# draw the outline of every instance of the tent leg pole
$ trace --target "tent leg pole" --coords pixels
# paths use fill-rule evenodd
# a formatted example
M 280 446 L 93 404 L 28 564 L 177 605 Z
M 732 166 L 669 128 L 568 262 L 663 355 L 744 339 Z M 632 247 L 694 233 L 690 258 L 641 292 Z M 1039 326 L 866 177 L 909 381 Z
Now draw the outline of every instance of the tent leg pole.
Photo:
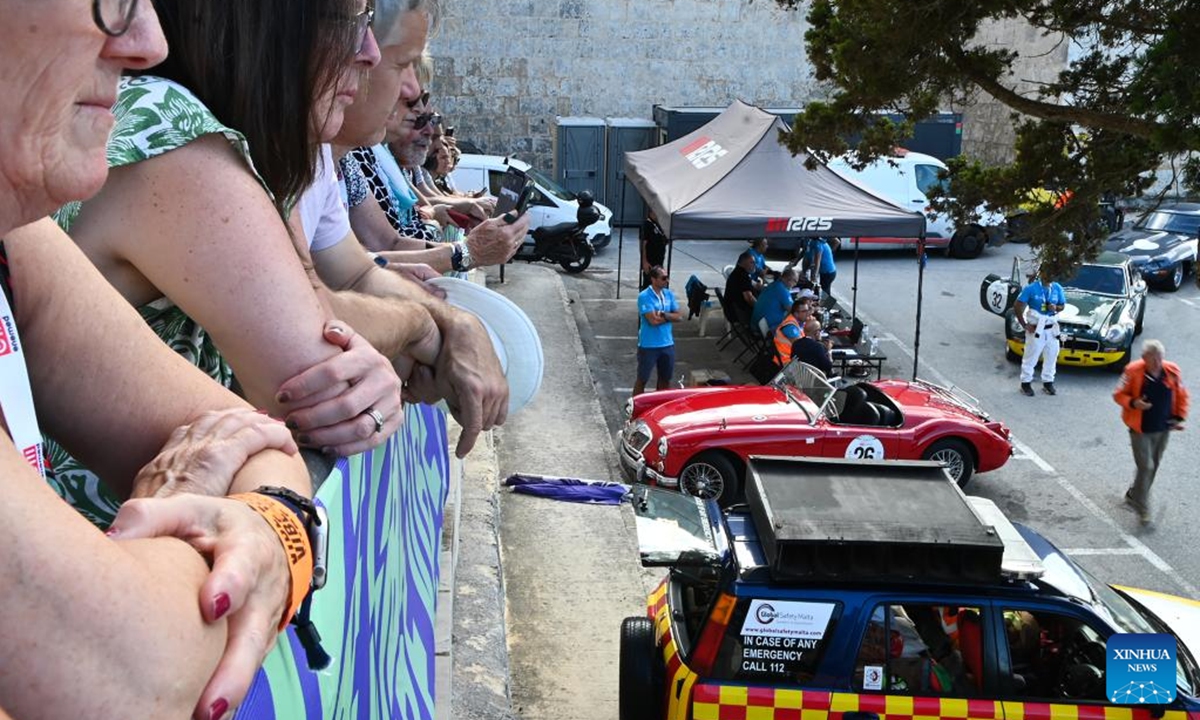
M 914 360 L 912 380 L 916 380 L 918 375 L 919 355 L 922 314 L 923 294 L 923 279 L 926 260 L 926 246 L 924 233 L 918 238 L 918 261 L 919 265 L 917 297 L 916 322 L 913 356 Z
M 616 283 L 616 299 L 620 299 L 621 287 L 621 275 L 623 251 L 623 243 L 625 199 L 626 184 L 623 179 L 621 184 L 620 201 L 619 209 L 621 214 L 621 223 L 618 235 L 618 263 Z M 639 272 L 640 270 L 640 258 L 639 260 Z M 614 219 L 617 214 L 614 213 Z
M 852 322 L 857 319 L 857 297 L 859 265 L 859 238 L 855 237 L 854 271 L 852 289 Z

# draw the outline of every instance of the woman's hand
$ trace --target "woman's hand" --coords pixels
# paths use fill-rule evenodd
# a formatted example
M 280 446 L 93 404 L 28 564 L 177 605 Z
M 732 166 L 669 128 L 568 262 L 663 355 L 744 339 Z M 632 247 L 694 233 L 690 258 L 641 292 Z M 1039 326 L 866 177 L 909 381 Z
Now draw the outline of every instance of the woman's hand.
M 480 221 L 487 220 L 490 216 L 490 212 L 486 207 L 483 202 L 476 200 L 463 198 L 455 201 L 449 206 L 454 210 L 468 216 Z
M 194 720 L 218 719 L 241 703 L 256 673 L 275 644 L 282 615 L 291 596 L 291 575 L 282 543 L 270 525 L 256 512 L 238 500 L 209 498 L 191 494 L 159 499 L 136 499 L 125 502 L 107 534 L 116 541 L 171 537 L 184 541 L 209 560 L 213 569 L 200 589 L 200 610 L 205 621 L 211 623 L 227 617 L 228 633 L 225 650 L 193 713 Z
M 469 248 L 472 265 L 476 267 L 482 267 L 502 264 L 508 261 L 522 245 L 529 228 L 529 218 L 527 213 L 510 225 L 502 218 L 493 218 L 481 223 L 471 230 L 465 240 Z
M 442 204 L 439 204 L 432 206 L 432 211 L 433 219 L 437 221 L 442 227 L 447 227 L 453 224 L 453 222 L 449 215 L 449 206 Z
M 295 434 L 299 445 L 318 448 L 329 454 L 350 455 L 378 446 L 399 427 L 403 420 L 400 380 L 390 361 L 344 323 L 332 321 L 325 327 L 325 340 L 342 348 L 344 352 L 308 369 L 285 382 L 280 388 L 276 400 L 285 407 L 287 425 Z M 435 357 L 438 350 L 418 345 L 411 350 L 416 356 Z M 349 382 L 350 388 L 340 395 L 330 396 L 328 389 Z M 383 423 L 377 423 L 373 412 Z
M 138 472 L 134 479 L 131 497 L 168 497 L 182 492 L 218 497 L 227 495 L 236 474 L 251 457 L 267 449 L 276 449 L 292 456 L 299 451 L 296 444 L 283 422 L 249 409 L 227 409 L 205 412 L 194 421 L 175 430 L 158 455 Z

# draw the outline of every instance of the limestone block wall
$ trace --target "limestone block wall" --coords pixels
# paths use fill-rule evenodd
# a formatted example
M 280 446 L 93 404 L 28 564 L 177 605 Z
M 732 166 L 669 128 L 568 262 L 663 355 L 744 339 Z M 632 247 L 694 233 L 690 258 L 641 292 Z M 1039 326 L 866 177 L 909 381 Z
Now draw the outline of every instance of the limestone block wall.
M 1009 85 L 1023 94 L 1035 95 L 1041 84 L 1057 79 L 1058 73 L 1066 67 L 1070 42 L 1059 36 L 1048 36 L 1020 20 L 1008 20 L 988 24 L 977 37 L 977 42 L 982 45 L 1016 50 L 1021 55 L 1014 65 Z M 964 115 L 963 142 L 963 153 L 994 163 L 1012 161 L 1015 135 L 1011 109 L 981 91 L 970 103 L 961 109 Z
M 782 11 L 770 0 L 443 0 L 442 25 L 430 44 L 435 74 L 432 89 L 439 107 L 455 126 L 457 136 L 472 140 L 489 152 L 515 155 L 549 171 L 552 167 L 552 136 L 555 116 L 631 117 L 650 119 L 653 104 L 723 107 L 736 98 L 761 106 L 791 106 L 820 95 L 803 51 L 804 13 Z
M 783 11 L 770 0 L 442 0 L 442 24 L 430 43 L 435 75 L 432 88 L 437 104 L 461 138 L 470 139 L 487 152 L 514 155 L 548 171 L 553 167 L 554 116 L 634 117 L 651 119 L 653 104 L 724 107 L 735 97 L 762 107 L 798 107 L 826 92 L 815 82 L 804 51 L 805 11 Z M 1019 23 L 1005 22 L 989 27 L 981 41 L 1020 48 L 1024 57 L 1015 74 L 1022 82 L 1050 78 L 1066 60 L 1066 50 Z M 992 160 L 1003 160 L 1010 154 L 1013 136 L 1008 109 L 984 96 L 969 107 L 951 109 L 965 111 L 963 151 Z

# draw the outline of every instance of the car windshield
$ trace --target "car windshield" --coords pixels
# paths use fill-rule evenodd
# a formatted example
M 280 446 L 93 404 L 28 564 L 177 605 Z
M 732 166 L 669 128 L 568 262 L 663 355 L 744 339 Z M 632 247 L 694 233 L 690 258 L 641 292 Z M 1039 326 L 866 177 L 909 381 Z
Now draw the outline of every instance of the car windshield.
M 540 171 L 530 167 L 525 173 L 530 177 L 539 185 L 541 189 L 564 201 L 570 202 L 576 199 L 576 195 L 561 186 L 549 177 Z
M 635 514 L 639 551 L 643 565 L 647 567 L 684 565 L 707 566 L 719 565 L 723 557 L 725 539 L 713 528 L 706 501 L 676 492 L 670 492 L 644 486 L 634 486 L 631 501 Z
M 834 393 L 834 388 L 819 370 L 809 365 L 799 362 L 792 362 L 783 368 L 771 383 L 785 392 L 791 401 L 804 412 L 807 419 L 812 422 L 814 418 L 801 400 L 806 397 L 819 408 L 818 415 L 831 400 Z
M 1126 293 L 1124 269 L 1119 266 L 1083 265 L 1074 277 L 1061 284 L 1065 287 L 1093 293 L 1122 296 Z
M 1138 229 L 1164 231 L 1182 234 L 1195 237 L 1200 231 L 1200 214 L 1185 214 L 1159 210 L 1150 213 L 1142 217 L 1133 226 Z

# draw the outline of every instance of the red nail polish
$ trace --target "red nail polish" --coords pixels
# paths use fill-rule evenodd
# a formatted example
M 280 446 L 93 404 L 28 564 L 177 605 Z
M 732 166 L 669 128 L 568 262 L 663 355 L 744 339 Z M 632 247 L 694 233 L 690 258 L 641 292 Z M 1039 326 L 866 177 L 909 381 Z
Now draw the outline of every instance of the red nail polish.
M 231 603 L 229 596 L 225 593 L 220 593 L 214 598 L 213 605 L 213 609 L 214 619 L 219 619 L 230 609 Z
M 229 709 L 229 704 L 225 699 L 221 698 L 216 701 L 210 706 L 209 713 L 209 720 L 220 720 Z
M 119 530 L 113 527 L 106 529 L 104 534 L 109 538 L 113 538 L 119 535 Z

